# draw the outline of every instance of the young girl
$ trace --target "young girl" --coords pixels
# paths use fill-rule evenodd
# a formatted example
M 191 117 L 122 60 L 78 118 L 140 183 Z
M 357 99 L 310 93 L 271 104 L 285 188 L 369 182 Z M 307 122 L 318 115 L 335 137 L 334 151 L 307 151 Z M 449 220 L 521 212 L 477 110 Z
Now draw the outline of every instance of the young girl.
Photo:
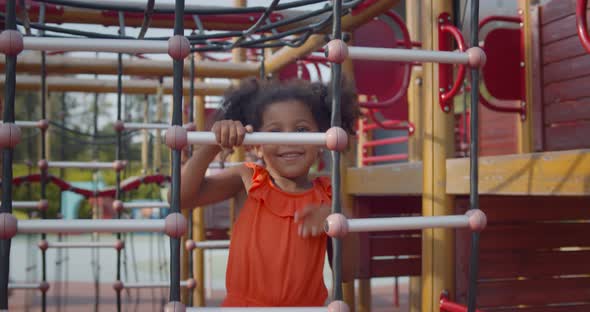
M 226 94 L 221 111 L 221 119 L 211 126 L 219 145 L 199 146 L 182 169 L 181 206 L 185 208 L 207 205 L 236 196 L 245 201 L 233 227 L 226 276 L 227 296 L 221 306 L 323 306 L 327 297 L 327 291 L 323 279 L 323 269 L 328 237 L 323 232 L 324 219 L 330 214 L 331 194 L 330 180 L 324 176 L 311 180 L 308 176 L 310 168 L 322 153 L 320 147 L 307 145 L 263 145 L 254 147 L 256 154 L 263 161 L 264 166 L 251 163 L 228 168 L 218 174 L 204 177 L 208 165 L 222 149 L 230 149 L 241 145 L 246 134 L 252 132 L 324 132 L 330 127 L 331 105 L 331 92 L 322 84 L 296 80 L 285 83 L 274 81 L 260 81 L 251 79 L 242 81 L 239 86 Z M 350 87 L 344 86 L 341 94 L 342 128 L 352 134 L 355 120 L 359 114 L 354 93 Z

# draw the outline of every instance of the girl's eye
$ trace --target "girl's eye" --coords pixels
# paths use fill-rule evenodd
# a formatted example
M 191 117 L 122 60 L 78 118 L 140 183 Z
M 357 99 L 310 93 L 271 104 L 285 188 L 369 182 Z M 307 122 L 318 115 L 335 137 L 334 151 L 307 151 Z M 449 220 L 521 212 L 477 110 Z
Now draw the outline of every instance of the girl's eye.
M 308 132 L 309 130 L 308 128 L 304 127 L 299 127 L 295 130 L 298 132 Z

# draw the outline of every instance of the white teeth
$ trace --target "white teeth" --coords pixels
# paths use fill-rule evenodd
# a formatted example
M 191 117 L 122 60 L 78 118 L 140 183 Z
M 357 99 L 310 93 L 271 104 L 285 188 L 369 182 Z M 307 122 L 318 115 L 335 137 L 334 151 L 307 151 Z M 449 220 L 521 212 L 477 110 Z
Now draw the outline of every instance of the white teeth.
M 286 158 L 295 158 L 300 156 L 303 154 L 297 153 L 288 153 L 286 154 L 282 154 L 281 157 Z

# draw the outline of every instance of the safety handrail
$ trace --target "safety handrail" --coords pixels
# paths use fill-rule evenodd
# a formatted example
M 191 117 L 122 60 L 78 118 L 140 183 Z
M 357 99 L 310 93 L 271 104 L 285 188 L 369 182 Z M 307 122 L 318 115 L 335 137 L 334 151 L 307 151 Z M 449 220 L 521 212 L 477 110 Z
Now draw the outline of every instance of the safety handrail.
M 450 90 L 446 91 L 446 74 L 443 70 L 439 70 L 439 83 L 441 84 L 440 88 L 439 97 L 441 109 L 445 112 L 451 112 L 451 107 L 450 103 L 455 95 L 460 91 L 465 75 L 465 65 L 459 65 L 457 76 Z M 446 14 L 442 14 L 439 19 L 443 21 L 439 27 L 439 50 L 444 52 L 447 48 L 447 44 L 442 35 L 442 34 L 447 33 L 453 37 L 457 43 L 459 49 L 462 53 L 466 51 L 466 45 L 463 36 L 458 28 L 447 22 Z M 445 66 L 450 66 L 445 64 L 439 64 L 439 68 Z
M 526 115 L 526 109 L 522 104 L 521 106 L 522 101 L 518 100 L 498 100 L 492 99 L 489 101 L 483 97 L 483 96 L 480 92 L 479 99 L 480 103 L 485 107 L 491 110 L 501 113 L 519 113 L 523 119 Z M 499 103 L 503 103 L 500 106 Z
M 521 105 L 521 101 L 515 100 L 497 100 L 492 99 L 488 100 L 480 93 L 479 98 L 480 103 L 485 107 L 493 111 L 503 113 L 516 113 L 520 114 L 522 120 L 524 120 L 526 113 L 526 108 Z M 480 30 L 489 23 L 494 22 L 501 22 L 520 23 L 522 22 L 522 18 L 518 16 L 501 16 L 493 15 L 485 18 L 480 21 L 479 26 Z M 485 39 L 484 41 L 484 47 L 485 45 Z
M 479 26 L 480 32 L 483 27 L 492 22 L 504 22 L 517 23 L 521 23 L 523 19 L 519 16 L 506 16 L 492 15 L 485 18 L 480 21 Z
M 388 99 L 383 101 L 375 102 L 363 102 L 358 104 L 362 107 L 373 109 L 380 109 L 387 108 L 393 105 L 407 94 L 408 89 L 410 80 L 412 63 L 406 63 L 404 67 L 403 77 L 402 80 L 402 84 L 398 92 Z M 408 49 L 412 49 L 413 44 L 410 37 L 409 31 L 405 24 L 403 20 L 398 14 L 393 11 L 388 11 L 384 14 L 391 18 L 398 26 L 402 32 L 403 40 L 404 47 Z
M 466 312 L 469 310 L 465 306 L 452 302 L 449 300 L 447 292 L 443 291 L 440 296 L 439 306 L 440 312 Z M 476 308 L 475 312 L 484 312 Z
M 587 10 L 587 0 L 577 0 L 576 12 L 577 30 L 578 36 L 580 40 L 583 47 L 590 53 L 590 37 L 588 33 L 587 26 L 586 12 Z
M 391 120 L 383 121 L 379 120 L 376 116 L 376 110 L 372 109 L 368 110 L 368 115 L 372 122 L 382 129 L 391 130 L 408 130 L 408 133 L 410 136 L 414 134 L 415 130 L 414 124 L 409 121 L 399 120 Z

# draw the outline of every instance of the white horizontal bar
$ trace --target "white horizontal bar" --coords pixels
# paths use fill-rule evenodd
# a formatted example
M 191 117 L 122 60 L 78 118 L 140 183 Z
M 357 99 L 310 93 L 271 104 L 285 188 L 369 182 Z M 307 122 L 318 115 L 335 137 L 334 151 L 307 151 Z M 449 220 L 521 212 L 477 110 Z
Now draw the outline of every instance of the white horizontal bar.
M 146 40 L 124 39 L 99 39 L 77 38 L 62 38 L 40 37 L 23 37 L 24 50 L 49 51 L 77 51 L 100 52 L 129 53 L 133 54 L 138 53 L 144 54 L 151 53 L 168 53 L 168 42 L 159 40 Z
M 135 208 L 168 208 L 170 207 L 169 203 L 165 202 L 156 201 L 152 202 L 125 202 L 123 203 L 123 207 L 128 209 Z
M 29 121 L 17 120 L 13 122 L 15 123 L 14 124 L 22 128 L 38 128 L 39 126 L 39 122 L 37 121 Z M 0 124 L 2 124 L 5 122 L 1 121 L 0 120 Z
M 132 288 L 136 289 L 141 288 L 169 288 L 170 286 L 170 282 L 168 281 L 148 281 L 144 282 L 123 282 L 123 288 Z M 187 287 L 188 283 L 188 281 L 184 280 L 186 281 L 180 281 L 180 286 L 183 287 Z
M 15 121 L 15 124 L 20 127 L 27 128 L 36 128 L 39 126 L 39 122 L 37 121 Z
M 229 308 L 225 307 L 209 307 L 189 308 L 187 307 L 185 311 L 188 312 L 241 312 L 264 311 L 269 311 L 292 312 L 328 312 L 328 307 L 252 307 L 248 308 L 242 307 Z
M 469 227 L 469 217 L 466 215 L 453 215 L 451 216 L 440 216 L 418 217 L 403 217 L 381 218 L 370 218 L 348 219 L 348 232 L 365 232 L 384 231 L 407 230 L 434 228 L 450 228 Z
M 72 220 L 49 220 L 19 220 L 17 225 L 18 233 L 104 233 L 152 232 L 164 232 L 165 220 L 161 219 L 157 220 Z
M 48 248 L 58 248 L 62 249 L 65 248 L 115 248 L 116 246 L 116 242 L 48 242 Z
M 220 249 L 229 248 L 230 242 L 229 240 L 214 240 L 212 241 L 201 241 L 195 242 L 195 248 L 204 249 Z
M 91 169 L 113 169 L 114 163 L 112 162 L 96 162 L 94 161 L 90 162 L 68 161 L 48 161 L 48 167 L 53 168 L 68 168 Z
M 291 145 L 326 145 L 326 133 L 296 133 L 286 132 L 282 133 L 270 132 L 259 132 L 255 133 L 246 134 L 243 144 L 246 145 L 270 144 Z M 214 132 L 188 132 L 187 135 L 189 144 L 209 144 L 213 145 L 217 143 Z
M 38 209 L 39 205 L 39 201 L 13 201 L 12 203 L 12 207 L 14 208 L 21 209 Z
M 349 57 L 352 59 L 372 60 L 383 61 L 414 62 L 428 62 L 452 64 L 468 64 L 468 54 L 464 52 L 434 51 L 427 50 L 411 49 L 379 48 L 359 47 L 348 47 Z
M 40 287 L 40 283 L 8 283 L 8 289 L 17 290 L 37 289 L 41 288 Z
M 145 130 L 152 129 L 161 129 L 165 130 L 169 128 L 171 124 L 161 123 L 141 123 L 125 122 L 123 127 L 127 130 L 138 130 L 147 129 Z

